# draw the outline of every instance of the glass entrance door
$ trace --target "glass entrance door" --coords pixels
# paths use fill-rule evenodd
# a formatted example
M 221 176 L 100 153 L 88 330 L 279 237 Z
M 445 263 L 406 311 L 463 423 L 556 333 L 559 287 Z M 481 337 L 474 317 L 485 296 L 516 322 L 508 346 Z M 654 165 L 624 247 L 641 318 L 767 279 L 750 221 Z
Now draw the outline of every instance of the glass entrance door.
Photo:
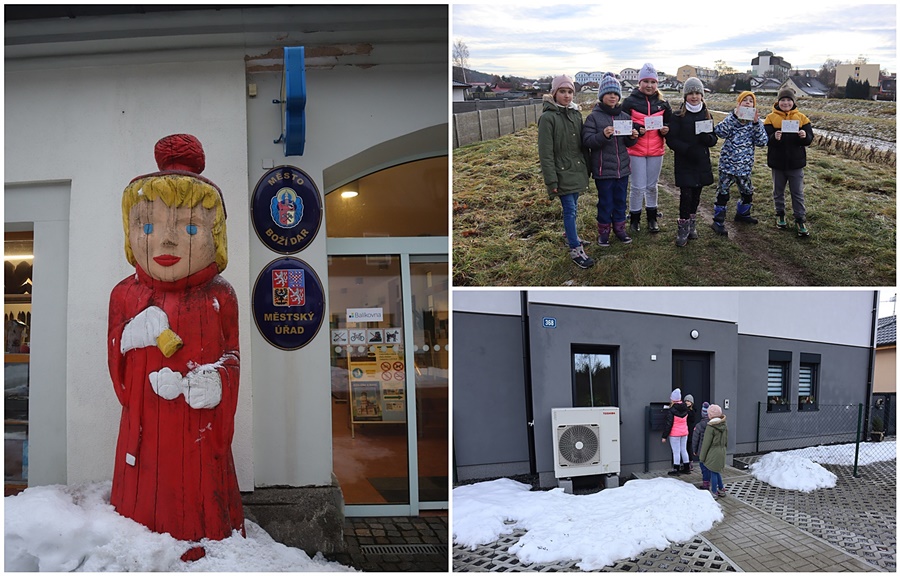
M 415 385 L 416 389 L 417 417 L 418 494 L 421 508 L 431 508 L 436 503 L 448 501 L 449 406 L 448 383 L 449 350 L 448 311 L 448 272 L 446 263 L 420 262 L 414 261 L 410 263 L 414 325 Z
M 331 361 L 331 399 L 334 472 L 341 487 L 348 515 L 417 513 L 422 509 L 446 509 L 448 500 L 449 409 L 448 380 L 449 350 L 448 268 L 445 256 L 411 256 L 407 254 L 333 255 L 329 257 L 329 282 Z
M 448 508 L 449 412 L 448 381 L 448 208 L 449 188 L 446 126 L 435 126 L 386 142 L 325 170 L 329 271 L 329 303 L 331 330 L 333 468 L 343 492 L 346 516 L 418 515 L 421 509 L 442 510 Z M 394 164 L 384 169 L 385 158 Z

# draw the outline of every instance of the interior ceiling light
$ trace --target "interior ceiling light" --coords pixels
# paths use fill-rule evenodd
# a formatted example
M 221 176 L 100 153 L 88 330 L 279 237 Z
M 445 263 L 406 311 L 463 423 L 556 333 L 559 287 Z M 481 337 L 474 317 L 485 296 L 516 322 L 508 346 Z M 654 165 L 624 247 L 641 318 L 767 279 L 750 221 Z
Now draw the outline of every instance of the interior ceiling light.
M 358 196 L 358 192 L 354 191 L 345 191 L 341 192 L 341 197 L 346 198 L 352 198 Z

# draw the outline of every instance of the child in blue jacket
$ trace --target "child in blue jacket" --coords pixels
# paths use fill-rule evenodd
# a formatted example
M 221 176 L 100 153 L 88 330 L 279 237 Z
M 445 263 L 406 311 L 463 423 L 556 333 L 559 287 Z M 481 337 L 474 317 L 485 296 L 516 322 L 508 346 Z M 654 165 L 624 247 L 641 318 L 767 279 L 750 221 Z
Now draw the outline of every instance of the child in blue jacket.
M 583 146 L 590 149 L 591 170 L 598 192 L 597 214 L 598 230 L 598 244 L 603 247 L 608 247 L 611 227 L 621 243 L 627 244 L 632 241 L 625 230 L 628 180 L 631 173 L 628 148 L 637 142 L 638 132 L 633 126 L 627 135 L 614 135 L 614 121 L 631 122 L 631 116 L 623 111 L 619 102 L 621 98 L 621 86 L 618 80 L 608 72 L 601 80 L 598 96 L 599 100 L 585 121 L 582 133 Z
M 724 225 L 730 186 L 736 182 L 741 197 L 737 205 L 734 221 L 754 224 L 759 221 L 750 215 L 754 190 L 751 179 L 751 173 L 755 157 L 755 146 L 762 147 L 767 145 L 768 139 L 763 123 L 756 108 L 756 97 L 751 91 L 743 91 L 738 98 L 738 107 L 713 129 L 717 137 L 724 139 L 719 159 L 718 170 L 719 180 L 712 227 L 716 233 L 727 236 L 727 231 Z M 738 118 L 738 110 L 742 108 L 753 108 L 755 112 L 753 120 L 743 120 Z

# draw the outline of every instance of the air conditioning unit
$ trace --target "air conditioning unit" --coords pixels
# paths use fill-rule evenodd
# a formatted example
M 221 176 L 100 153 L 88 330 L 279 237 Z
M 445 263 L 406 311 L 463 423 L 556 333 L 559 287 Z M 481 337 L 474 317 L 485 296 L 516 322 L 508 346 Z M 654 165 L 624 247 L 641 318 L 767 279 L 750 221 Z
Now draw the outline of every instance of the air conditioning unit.
M 592 407 L 590 408 L 552 408 L 552 422 L 555 475 L 557 479 L 578 476 L 606 474 L 619 474 L 621 465 L 619 438 L 619 407 Z

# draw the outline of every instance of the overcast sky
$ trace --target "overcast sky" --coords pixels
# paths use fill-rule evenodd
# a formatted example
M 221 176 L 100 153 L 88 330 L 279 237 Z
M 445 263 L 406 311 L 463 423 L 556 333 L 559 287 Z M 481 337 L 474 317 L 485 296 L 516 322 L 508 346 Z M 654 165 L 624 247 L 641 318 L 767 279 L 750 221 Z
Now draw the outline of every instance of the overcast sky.
M 850 2 L 791 0 L 765 0 L 757 2 L 690 0 L 663 2 L 656 0 L 586 2 L 580 5 L 548 2 L 539 4 L 523 0 L 516 3 L 452 4 L 452 41 L 463 40 L 469 49 L 468 68 L 481 72 L 534 78 L 565 73 L 573 76 L 580 71 L 621 71 L 624 67 L 639 68 L 646 62 L 654 63 L 658 71 L 674 75 L 680 66 L 690 65 L 713 68 L 719 59 L 742 73 L 751 69 L 751 61 L 761 50 L 770 50 L 798 69 L 818 69 L 827 58 L 854 61 L 861 55 L 892 73 L 896 72 L 896 2 L 857 4 Z

